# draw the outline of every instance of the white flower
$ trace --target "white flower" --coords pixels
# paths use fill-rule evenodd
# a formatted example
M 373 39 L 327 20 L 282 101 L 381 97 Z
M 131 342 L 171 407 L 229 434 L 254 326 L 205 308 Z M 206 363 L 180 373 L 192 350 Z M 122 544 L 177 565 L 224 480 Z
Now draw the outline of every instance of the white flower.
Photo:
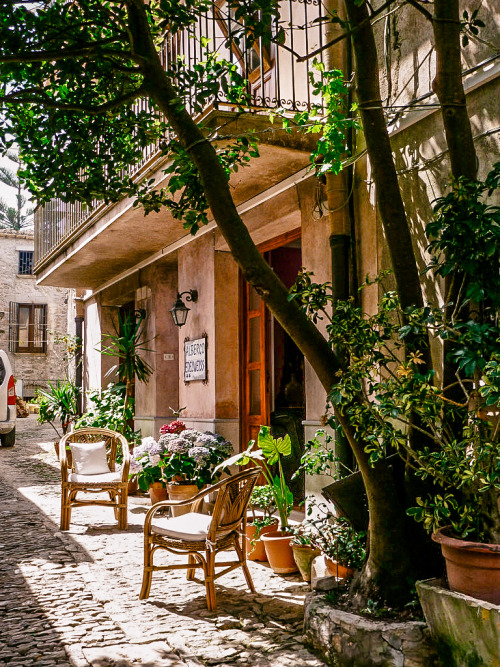
M 157 466 L 160 462 L 160 455 L 156 454 L 150 454 L 149 457 L 150 462 L 152 466 Z

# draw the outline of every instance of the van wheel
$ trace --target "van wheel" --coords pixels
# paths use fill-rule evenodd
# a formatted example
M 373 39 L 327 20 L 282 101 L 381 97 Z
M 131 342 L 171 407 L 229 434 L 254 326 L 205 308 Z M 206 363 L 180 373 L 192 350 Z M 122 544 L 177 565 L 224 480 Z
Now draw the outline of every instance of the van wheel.
M 8 433 L 0 435 L 1 445 L 4 447 L 10 447 L 14 446 L 15 442 L 15 427 L 14 429 Z

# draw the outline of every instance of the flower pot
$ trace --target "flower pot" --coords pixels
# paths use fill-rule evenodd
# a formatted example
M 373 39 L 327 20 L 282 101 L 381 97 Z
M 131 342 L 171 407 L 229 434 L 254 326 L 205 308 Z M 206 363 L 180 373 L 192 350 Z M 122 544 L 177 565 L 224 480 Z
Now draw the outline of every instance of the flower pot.
M 267 561 L 267 558 L 265 548 L 260 536 L 267 533 L 276 531 L 277 523 L 261 527 L 259 538 L 255 540 L 254 539 L 256 528 L 252 523 L 246 524 L 246 551 L 248 560 L 257 561 Z M 251 543 L 254 540 L 254 544 Z
M 267 558 L 271 567 L 276 574 L 288 574 L 297 572 L 298 568 L 293 556 L 292 547 L 290 543 L 293 536 L 291 534 L 280 531 L 273 531 L 266 534 L 262 535 L 262 541 L 264 542 Z
M 175 501 L 185 500 L 197 494 L 199 490 L 196 484 L 171 484 L 167 484 L 168 498 Z M 191 511 L 191 505 L 187 505 L 180 507 L 170 507 L 173 517 L 184 515 Z
M 139 488 L 137 476 L 132 476 L 134 477 L 129 478 L 128 487 L 128 495 L 133 495 L 137 493 Z
M 353 576 L 354 572 L 355 572 L 354 568 L 347 567 L 342 565 L 335 560 L 325 555 L 325 561 L 329 574 L 339 579 L 347 579 Z
M 167 494 L 167 489 L 163 486 L 161 482 L 155 482 L 149 486 L 149 493 L 152 505 L 167 499 L 168 495 Z
M 495 604 L 500 606 L 500 544 L 487 544 L 467 541 L 454 538 L 449 535 L 450 528 L 444 527 L 433 534 L 431 539 L 440 544 L 443 556 L 445 559 L 448 582 L 450 589 L 469 596 Z
M 293 556 L 302 577 L 305 582 L 311 582 L 311 568 L 313 559 L 321 554 L 320 550 L 309 545 L 292 544 Z

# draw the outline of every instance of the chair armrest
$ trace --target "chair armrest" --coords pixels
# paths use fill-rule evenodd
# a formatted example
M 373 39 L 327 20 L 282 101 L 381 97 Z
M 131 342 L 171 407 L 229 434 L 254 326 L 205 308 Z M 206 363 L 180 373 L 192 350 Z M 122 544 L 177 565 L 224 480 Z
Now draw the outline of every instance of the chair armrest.
M 59 460 L 61 476 L 62 481 L 64 482 L 68 481 L 69 477 L 69 469 L 68 464 L 66 446 L 67 439 L 68 434 L 62 437 L 59 442 Z

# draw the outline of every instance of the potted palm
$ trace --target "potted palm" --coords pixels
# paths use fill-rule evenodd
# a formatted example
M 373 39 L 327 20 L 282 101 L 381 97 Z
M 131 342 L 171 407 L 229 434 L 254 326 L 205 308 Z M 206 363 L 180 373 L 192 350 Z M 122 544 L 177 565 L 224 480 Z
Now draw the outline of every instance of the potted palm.
M 39 424 L 49 423 L 57 434 L 58 439 L 54 444 L 56 454 L 59 458 L 59 439 L 66 434 L 78 416 L 77 399 L 79 394 L 79 390 L 74 383 L 67 381 L 58 381 L 54 383 L 48 382 L 48 389 L 44 390 L 39 389 L 37 392 L 39 403 L 39 410 L 37 420 Z M 71 466 L 71 453 L 68 446 L 68 450 L 67 454 L 68 462 Z M 58 430 L 56 424 L 59 420 L 62 433 Z
M 293 506 L 293 496 L 286 482 L 282 464 L 282 457 L 291 455 L 291 441 L 288 435 L 283 438 L 273 438 L 269 426 L 261 426 L 258 437 L 257 444 L 253 440 L 247 449 L 226 461 L 224 465 L 246 465 L 253 462 L 259 465 L 266 480 L 272 491 L 279 518 L 279 530 L 270 532 L 260 537 L 264 543 L 267 557 L 274 572 L 281 574 L 286 574 L 298 571 L 293 556 L 291 545 L 292 534 L 290 530 L 288 518 Z M 277 474 L 273 474 L 271 466 L 277 466 Z

